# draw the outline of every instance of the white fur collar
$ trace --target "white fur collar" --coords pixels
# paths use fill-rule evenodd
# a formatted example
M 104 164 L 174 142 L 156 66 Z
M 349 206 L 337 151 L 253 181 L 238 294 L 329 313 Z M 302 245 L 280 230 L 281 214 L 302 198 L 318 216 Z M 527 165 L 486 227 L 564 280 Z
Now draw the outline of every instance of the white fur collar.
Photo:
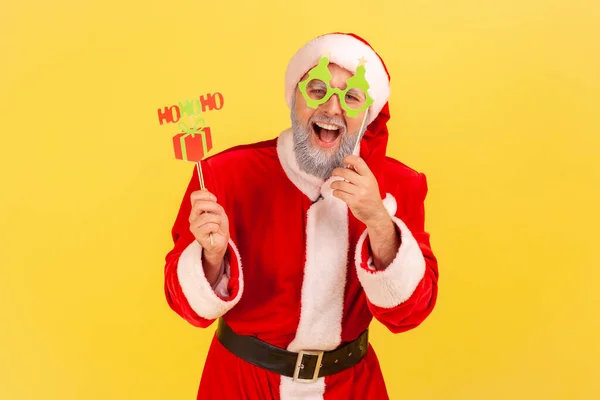
M 277 142 L 277 153 L 281 164 L 286 174 L 292 183 L 313 202 L 317 200 L 321 195 L 325 196 L 331 194 L 332 190 L 329 185 L 333 182 L 342 178 L 331 177 L 326 182 L 322 179 L 306 173 L 300 169 L 295 156 L 293 146 L 293 133 L 290 127 L 279 135 Z M 360 144 L 357 149 L 359 152 Z

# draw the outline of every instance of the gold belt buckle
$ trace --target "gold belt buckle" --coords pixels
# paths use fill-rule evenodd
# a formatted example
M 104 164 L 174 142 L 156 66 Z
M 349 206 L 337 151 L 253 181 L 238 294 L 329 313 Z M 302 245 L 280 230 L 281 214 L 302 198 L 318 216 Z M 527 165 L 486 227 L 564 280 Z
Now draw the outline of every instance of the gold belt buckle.
M 324 352 L 325 351 L 300 351 L 298 355 L 296 364 L 294 372 L 293 381 L 303 383 L 313 383 L 317 381 L 320 370 L 322 365 L 321 364 Z M 304 367 L 303 360 L 305 355 L 317 357 L 317 360 L 314 373 L 312 379 L 304 379 L 298 378 L 300 372 Z

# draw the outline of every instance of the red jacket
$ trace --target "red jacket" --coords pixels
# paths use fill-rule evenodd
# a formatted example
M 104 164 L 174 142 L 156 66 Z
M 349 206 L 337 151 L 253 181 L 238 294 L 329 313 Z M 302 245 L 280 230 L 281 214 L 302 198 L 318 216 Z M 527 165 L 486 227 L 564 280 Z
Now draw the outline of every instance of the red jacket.
M 383 271 L 374 271 L 370 265 L 367 233 L 364 225 L 354 217 L 343 201 L 331 195 L 330 180 L 324 182 L 300 172 L 293 155 L 291 131 L 287 129 L 277 139 L 233 148 L 201 161 L 206 188 L 216 196 L 228 215 L 230 226 L 227 272 L 221 283 L 226 294 L 219 296 L 204 277 L 201 261 L 201 248 L 189 230 L 190 194 L 201 187 L 195 172 L 183 198 L 172 232 L 175 245 L 166 257 L 165 290 L 169 305 L 178 314 L 194 326 L 207 327 L 217 318 L 222 317 L 236 333 L 255 336 L 262 340 L 291 351 L 310 350 L 330 350 L 355 339 L 367 328 L 374 317 L 396 334 L 414 328 L 432 312 L 437 298 L 438 267 L 424 224 L 424 202 L 427 192 L 426 176 L 393 159 L 380 154 L 377 160 L 368 140 L 361 142 L 361 153 L 376 174 L 385 205 L 401 234 L 401 246 L 392 264 Z M 296 397 L 315 399 L 353 398 L 382 399 L 388 398 L 376 355 L 371 347 L 367 356 L 357 365 L 334 376 L 319 379 L 317 383 L 301 384 L 238 360 L 213 339 L 197 398 L 291 399 Z

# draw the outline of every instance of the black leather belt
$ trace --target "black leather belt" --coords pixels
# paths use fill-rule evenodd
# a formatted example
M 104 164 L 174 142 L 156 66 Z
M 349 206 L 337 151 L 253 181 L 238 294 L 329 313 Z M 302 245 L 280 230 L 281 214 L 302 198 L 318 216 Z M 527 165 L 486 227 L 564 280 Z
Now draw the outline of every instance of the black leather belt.
M 315 382 L 318 378 L 334 374 L 357 364 L 366 355 L 368 348 L 368 330 L 364 331 L 357 339 L 335 350 L 329 351 L 303 351 L 297 353 L 273 346 L 252 336 L 237 335 L 223 320 L 219 319 L 216 335 L 218 339 L 224 347 L 237 356 L 254 365 L 284 376 L 291 377 L 296 382 Z

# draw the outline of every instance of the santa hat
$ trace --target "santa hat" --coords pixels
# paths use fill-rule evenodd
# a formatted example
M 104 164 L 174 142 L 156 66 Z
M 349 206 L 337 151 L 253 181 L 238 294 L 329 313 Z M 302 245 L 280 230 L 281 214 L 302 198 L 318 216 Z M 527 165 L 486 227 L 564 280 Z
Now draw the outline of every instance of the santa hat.
M 317 64 L 321 57 L 327 56 L 330 62 L 355 73 L 361 57 L 366 60 L 365 69 L 365 77 L 369 85 L 369 94 L 374 101 L 370 108 L 370 114 L 367 123 L 367 129 L 360 143 L 360 154 L 377 178 L 382 196 L 385 194 L 383 170 L 383 162 L 385 161 L 388 133 L 386 124 L 390 117 L 389 112 L 388 101 L 390 94 L 390 76 L 383 61 L 366 40 L 352 33 L 345 33 L 335 32 L 314 38 L 299 49 L 289 62 L 285 75 L 285 94 L 288 107 L 291 108 L 296 86 L 305 74 Z

